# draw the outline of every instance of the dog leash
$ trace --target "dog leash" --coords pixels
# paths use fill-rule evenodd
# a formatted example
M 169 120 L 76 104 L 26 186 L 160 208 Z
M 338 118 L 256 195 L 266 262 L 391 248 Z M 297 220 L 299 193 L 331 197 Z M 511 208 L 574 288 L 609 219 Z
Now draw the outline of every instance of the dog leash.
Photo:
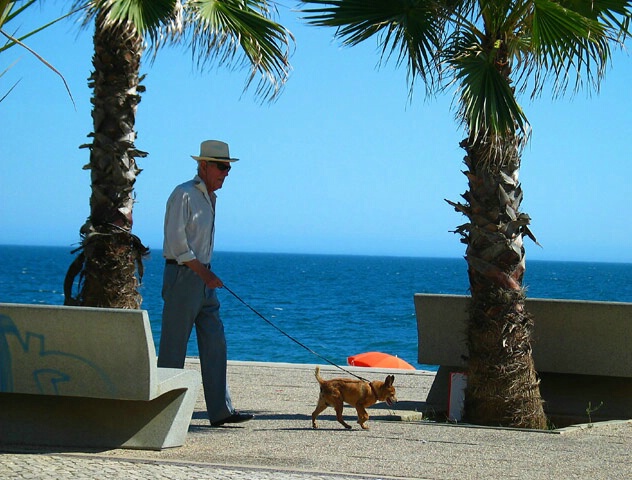
M 354 377 L 370 384 L 370 381 L 362 377 L 351 372 L 316 352 L 307 346 L 284 331 L 260 313 L 224 284 L 223 287 L 225 289 L 231 294 L 240 302 L 263 320 L 282 334 L 306 350 L 329 364 Z

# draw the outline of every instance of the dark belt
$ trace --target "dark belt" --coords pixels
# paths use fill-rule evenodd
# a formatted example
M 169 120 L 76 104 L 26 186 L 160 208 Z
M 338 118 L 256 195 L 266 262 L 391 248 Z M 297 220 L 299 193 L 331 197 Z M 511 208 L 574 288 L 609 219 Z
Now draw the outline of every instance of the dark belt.
M 168 265 L 179 265 L 183 266 L 183 265 L 178 263 L 175 259 L 166 259 L 165 262 Z M 203 265 L 207 268 L 211 268 L 209 264 L 205 264 Z

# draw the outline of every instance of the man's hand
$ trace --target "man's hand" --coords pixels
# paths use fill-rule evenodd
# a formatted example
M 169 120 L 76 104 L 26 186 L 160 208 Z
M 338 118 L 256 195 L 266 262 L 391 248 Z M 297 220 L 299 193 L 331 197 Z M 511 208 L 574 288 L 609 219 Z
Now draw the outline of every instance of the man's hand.
M 216 275 L 208 268 L 198 260 L 196 259 L 185 263 L 186 266 L 194 271 L 204 282 L 207 287 L 214 289 L 223 287 L 223 283 L 220 278 Z

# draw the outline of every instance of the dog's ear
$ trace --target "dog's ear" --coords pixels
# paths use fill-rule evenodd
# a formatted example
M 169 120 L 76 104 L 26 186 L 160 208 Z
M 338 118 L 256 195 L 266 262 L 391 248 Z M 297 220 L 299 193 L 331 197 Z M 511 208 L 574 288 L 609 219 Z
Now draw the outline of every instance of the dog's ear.
M 394 380 L 394 375 L 389 375 L 386 377 L 385 384 L 388 388 L 389 387 L 393 384 Z

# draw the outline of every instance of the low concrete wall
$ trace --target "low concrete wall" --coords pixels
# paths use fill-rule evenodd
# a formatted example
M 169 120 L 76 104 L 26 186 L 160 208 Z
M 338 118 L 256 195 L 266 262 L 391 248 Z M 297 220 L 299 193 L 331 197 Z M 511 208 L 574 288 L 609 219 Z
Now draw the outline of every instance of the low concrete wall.
M 534 327 L 532 343 L 535 366 L 539 372 L 626 377 L 632 377 L 632 303 L 624 303 L 537 299 L 527 299 L 526 307 L 534 317 Z M 418 362 L 426 364 L 466 367 L 467 349 L 465 344 L 469 296 L 416 294 L 414 298 L 418 325 Z
M 586 408 L 604 404 L 591 417 L 596 418 L 632 418 L 632 303 L 603 302 L 539 299 L 527 299 L 526 308 L 534 315 L 534 328 L 532 344 L 535 367 L 541 379 L 541 393 L 546 402 L 545 408 L 549 414 L 561 416 L 586 416 Z M 446 411 L 450 372 L 466 371 L 468 354 L 466 340 L 468 296 L 448 295 L 416 294 L 414 298 L 418 330 L 418 362 L 441 366 L 428 399 L 430 406 L 440 411 Z

